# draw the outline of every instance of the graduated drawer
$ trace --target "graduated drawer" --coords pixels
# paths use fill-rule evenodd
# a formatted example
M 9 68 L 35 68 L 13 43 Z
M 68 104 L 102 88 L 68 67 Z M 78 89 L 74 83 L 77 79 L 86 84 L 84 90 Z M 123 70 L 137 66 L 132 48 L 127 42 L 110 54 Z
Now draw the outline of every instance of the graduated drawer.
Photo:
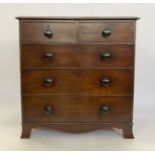
M 115 96 L 124 95 L 132 95 L 133 85 L 133 70 L 100 70 L 102 69 L 94 70 L 81 70 L 75 69 L 77 70 L 23 70 L 22 73 L 23 76 L 22 81 L 22 89 L 23 93 L 28 94 L 30 93 L 35 94 L 83 94 L 81 95 L 88 94 L 98 94 Z
M 70 123 L 75 122 L 92 122 L 97 123 L 102 122 L 100 123 L 115 122 L 129 122 L 130 120 L 130 115 L 132 104 L 132 99 L 129 97 L 112 97 L 90 96 L 58 96 L 60 95 L 55 96 L 51 95 L 53 96 L 24 96 L 23 99 L 23 106 L 24 122 L 32 122 L 61 123 L 66 122 Z
M 21 43 L 52 43 L 59 42 L 59 43 L 63 42 L 72 43 L 76 42 L 76 22 L 72 21 L 59 21 L 57 22 L 51 21 L 47 22 L 22 22 L 20 26 Z
M 124 21 L 103 21 L 99 21 L 95 22 L 89 21 L 91 22 L 85 21 L 87 22 L 80 22 L 79 25 L 79 40 L 80 42 L 89 43 L 134 43 L 135 33 L 135 24 L 134 22 Z
M 101 69 L 108 68 L 114 69 L 125 68 L 129 68 L 133 67 L 133 45 L 104 45 L 100 44 L 96 45 L 64 45 L 60 44 L 58 45 L 22 45 L 22 66 L 23 68 L 32 69 L 66 69 L 71 68 L 75 69 L 80 68 L 103 68 Z

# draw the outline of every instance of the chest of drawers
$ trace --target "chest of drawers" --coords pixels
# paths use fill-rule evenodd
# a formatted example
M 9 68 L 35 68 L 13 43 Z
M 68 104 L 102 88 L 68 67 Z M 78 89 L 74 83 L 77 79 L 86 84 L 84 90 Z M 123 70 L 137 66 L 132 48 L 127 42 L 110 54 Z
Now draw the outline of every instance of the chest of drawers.
M 108 129 L 117 128 L 122 129 L 124 138 L 133 138 L 132 128 L 133 122 L 133 100 L 134 78 L 134 63 L 135 41 L 135 28 L 137 17 L 16 17 L 19 21 L 20 35 L 21 88 L 22 118 L 22 133 L 21 138 L 30 138 L 31 129 L 39 127 L 49 127 L 68 132 L 83 132 L 106 128 Z

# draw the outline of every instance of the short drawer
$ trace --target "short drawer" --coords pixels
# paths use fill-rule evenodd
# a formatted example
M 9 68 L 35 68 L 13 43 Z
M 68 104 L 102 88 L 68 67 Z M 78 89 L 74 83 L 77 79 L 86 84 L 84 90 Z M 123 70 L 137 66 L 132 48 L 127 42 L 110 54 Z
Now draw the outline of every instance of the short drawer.
M 64 123 L 81 122 L 103 123 L 112 122 L 129 122 L 130 120 L 130 114 L 132 105 L 132 101 L 130 97 L 112 97 L 90 96 L 59 96 L 61 95 L 54 96 L 50 96 L 46 95 L 48 96 L 24 96 L 23 99 L 23 106 L 24 122 L 38 122 L 61 123 L 66 122 Z
M 21 43 L 53 43 L 60 42 L 58 43 L 64 42 L 68 42 L 72 43 L 76 42 L 76 23 L 74 22 L 23 22 L 25 23 L 21 23 L 20 30 L 21 39 Z
M 82 68 L 88 69 L 92 68 L 109 69 L 130 68 L 134 67 L 133 66 L 133 56 L 134 46 L 132 45 L 105 45 L 101 44 L 95 45 L 64 45 L 61 44 L 57 45 L 22 45 L 22 67 L 26 69 L 78 69 L 79 68 L 84 69 Z
M 134 43 L 135 31 L 135 26 L 134 22 L 119 22 L 115 21 L 111 22 L 106 22 L 107 21 L 103 22 L 83 22 L 79 23 L 79 40 L 80 42 L 91 43 Z
M 29 94 L 80 94 L 99 94 L 107 96 L 111 95 L 112 96 L 127 95 L 131 95 L 132 94 L 133 86 L 133 70 L 99 70 L 101 69 L 95 70 L 74 70 L 70 69 L 72 70 L 23 70 L 22 73 L 23 75 L 22 82 L 23 93 Z

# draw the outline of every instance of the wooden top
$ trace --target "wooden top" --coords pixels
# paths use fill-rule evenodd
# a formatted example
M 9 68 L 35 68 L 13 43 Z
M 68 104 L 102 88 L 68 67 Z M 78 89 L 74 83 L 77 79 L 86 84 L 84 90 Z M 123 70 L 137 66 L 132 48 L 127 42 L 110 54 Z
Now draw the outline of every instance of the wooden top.
M 124 17 L 120 16 L 119 18 L 119 16 L 115 17 L 110 16 L 108 17 L 100 16 L 94 17 L 96 16 L 89 17 L 91 16 L 78 16 L 80 17 L 72 16 L 54 16 L 56 17 L 52 16 L 19 16 L 17 17 L 16 18 L 16 19 L 21 20 L 62 20 L 60 19 L 65 20 L 73 20 L 71 19 L 78 20 L 136 20 L 140 19 L 139 17 L 135 17 L 129 16 L 125 17 L 124 15 Z

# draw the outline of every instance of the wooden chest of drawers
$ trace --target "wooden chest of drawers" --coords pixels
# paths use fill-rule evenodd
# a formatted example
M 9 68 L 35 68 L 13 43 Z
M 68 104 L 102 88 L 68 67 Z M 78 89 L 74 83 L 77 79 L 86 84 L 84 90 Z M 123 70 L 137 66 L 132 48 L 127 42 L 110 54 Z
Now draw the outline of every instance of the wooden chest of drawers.
M 133 121 L 133 98 L 134 76 L 135 29 L 137 17 L 52 17 L 16 17 L 19 19 L 20 35 L 21 79 L 22 123 L 22 133 L 21 138 L 30 138 L 31 128 L 44 127 L 51 127 L 60 130 L 70 132 L 83 132 L 106 128 L 118 128 L 122 129 L 124 138 L 133 138 L 132 129 Z

